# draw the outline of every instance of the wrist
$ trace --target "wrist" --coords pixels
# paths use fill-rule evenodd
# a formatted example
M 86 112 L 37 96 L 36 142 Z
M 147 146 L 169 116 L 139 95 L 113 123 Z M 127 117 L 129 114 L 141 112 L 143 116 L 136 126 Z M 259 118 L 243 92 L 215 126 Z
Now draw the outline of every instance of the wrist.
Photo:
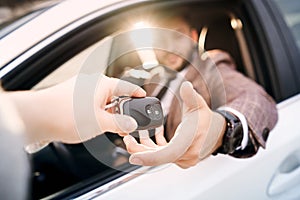
M 236 151 L 238 150 L 242 150 L 246 147 L 248 140 L 248 127 L 246 119 L 243 114 L 242 114 L 236 110 L 233 109 L 228 107 L 223 107 L 221 108 L 220 108 L 216 111 L 224 117 L 226 121 L 226 129 L 224 135 L 223 134 L 222 144 L 214 153 L 232 154 Z
M 226 131 L 226 121 L 224 117 L 224 116 L 217 112 L 214 112 L 215 119 L 218 123 L 219 128 L 218 129 L 218 134 L 217 141 L 213 149 L 213 153 L 214 152 L 219 148 L 222 146 L 223 142 L 223 138 Z

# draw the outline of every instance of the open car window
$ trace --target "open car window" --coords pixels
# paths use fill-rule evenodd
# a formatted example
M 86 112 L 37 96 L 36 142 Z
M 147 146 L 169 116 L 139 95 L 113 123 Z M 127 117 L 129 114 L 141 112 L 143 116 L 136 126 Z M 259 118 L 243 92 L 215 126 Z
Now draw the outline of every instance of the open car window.
M 179 74 L 184 73 L 184 69 L 170 69 L 157 58 L 157 53 L 173 52 L 183 58 L 187 63 L 191 63 L 192 52 L 186 52 L 182 46 L 183 42 L 200 50 L 200 56 L 206 55 L 204 51 L 217 48 L 229 52 L 236 62 L 239 70 L 254 79 L 253 67 L 249 61 L 249 54 L 243 33 L 240 19 L 234 15 L 230 7 L 215 7 L 191 4 L 190 6 L 199 12 L 193 12 L 191 18 L 193 25 L 199 32 L 199 41 L 193 41 L 179 32 L 156 27 L 146 23 L 149 16 L 144 15 L 145 8 L 140 8 L 119 12 L 112 20 L 108 18 L 104 20 L 106 26 L 113 27 L 108 31 L 103 27 L 103 33 L 99 32 L 92 34 L 101 36 L 69 58 L 55 70 L 31 88 L 37 90 L 54 85 L 82 72 L 95 73 L 103 73 L 108 76 L 120 78 L 134 83 L 144 87 L 147 81 L 154 79 L 156 75 L 161 79 L 168 77 L 173 78 Z M 55 142 L 31 155 L 33 162 L 32 194 L 34 199 L 46 197 L 50 198 L 57 197 L 74 197 L 83 192 L 112 182 L 139 167 L 128 164 L 129 155 L 120 136 L 114 133 L 106 133 L 82 144 L 66 144 Z M 182 41 L 179 47 L 167 39 Z M 77 41 L 81 42 L 81 38 L 74 42 L 71 47 L 77 46 Z M 114 20 L 116 17 L 124 20 Z M 157 96 L 154 90 L 152 95 Z
M 111 36 L 108 36 L 98 42 L 97 42 L 81 52 L 76 55 L 59 67 L 32 88 L 32 89 L 36 90 L 44 88 L 55 85 L 68 79 L 74 76 L 79 74 L 82 67 L 87 64 L 91 64 L 96 70 L 98 72 L 104 73 L 108 60 L 112 43 L 111 41 L 113 40 Z M 91 56 L 92 53 L 96 56 Z

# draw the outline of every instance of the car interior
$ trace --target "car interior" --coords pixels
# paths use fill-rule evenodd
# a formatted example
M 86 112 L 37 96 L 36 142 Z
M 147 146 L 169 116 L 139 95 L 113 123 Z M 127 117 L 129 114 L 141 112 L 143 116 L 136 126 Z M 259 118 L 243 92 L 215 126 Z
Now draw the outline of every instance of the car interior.
M 100 45 L 107 42 L 117 32 L 131 25 L 133 21 L 150 9 L 157 9 L 163 7 L 170 9 L 179 9 L 184 6 L 188 7 L 193 24 L 202 36 L 204 50 L 219 49 L 227 51 L 234 58 L 238 70 L 259 83 L 273 96 L 272 89 L 269 85 L 269 78 L 260 66 L 262 61 L 257 62 L 253 51 L 256 47 L 248 44 L 254 37 L 247 16 L 243 11 L 243 6 L 236 1 L 211 1 L 204 2 L 188 1 L 160 2 L 152 3 L 141 3 L 133 7 L 120 9 L 112 13 L 100 16 L 72 31 L 48 46 L 34 57 L 30 59 L 4 78 L 3 83 L 6 89 L 10 90 L 31 89 L 38 90 L 58 83 L 76 74 L 80 69 L 81 65 L 93 50 Z M 49 198 L 71 198 L 112 181 L 139 167 L 128 164 L 129 155 L 126 151 L 121 137 L 113 133 L 106 133 L 82 144 L 66 144 L 54 142 L 37 152 L 29 155 L 33 163 L 32 174 L 32 199 Z M 105 73 L 110 76 L 114 73 L 113 68 L 114 64 L 124 63 L 124 66 L 136 66 L 141 64 L 132 59 L 133 54 L 128 57 L 125 55 L 112 62 L 107 59 L 109 67 Z M 120 43 L 113 41 L 107 55 L 111 55 L 120 48 Z M 94 148 L 94 153 L 89 152 L 89 148 Z

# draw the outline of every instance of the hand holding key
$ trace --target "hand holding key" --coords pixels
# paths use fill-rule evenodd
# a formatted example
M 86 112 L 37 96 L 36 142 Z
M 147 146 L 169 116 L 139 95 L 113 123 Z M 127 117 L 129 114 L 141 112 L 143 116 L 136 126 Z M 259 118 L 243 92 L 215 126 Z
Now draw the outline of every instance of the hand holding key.
M 154 97 L 144 97 L 140 98 L 125 96 L 119 96 L 121 97 L 116 97 L 112 100 L 111 104 L 108 104 L 105 108 L 106 110 L 110 109 L 112 113 L 118 113 L 118 114 L 131 116 L 133 118 L 137 121 L 138 126 L 136 130 L 148 130 L 156 128 L 162 126 L 164 121 L 163 111 L 159 99 L 158 99 Z

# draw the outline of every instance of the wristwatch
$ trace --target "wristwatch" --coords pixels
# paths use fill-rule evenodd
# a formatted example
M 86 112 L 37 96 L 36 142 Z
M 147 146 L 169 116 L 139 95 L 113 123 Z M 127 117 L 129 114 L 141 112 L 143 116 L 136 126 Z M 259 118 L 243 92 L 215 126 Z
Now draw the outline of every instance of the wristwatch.
M 223 137 L 222 146 L 217 149 L 214 153 L 215 154 L 219 153 L 226 154 L 232 154 L 236 151 L 239 150 L 243 150 L 246 146 L 248 142 L 248 128 L 246 120 L 244 116 L 244 115 L 233 109 L 228 107 L 223 107 L 216 110 L 216 112 L 220 114 L 225 118 L 226 122 L 226 129 Z

